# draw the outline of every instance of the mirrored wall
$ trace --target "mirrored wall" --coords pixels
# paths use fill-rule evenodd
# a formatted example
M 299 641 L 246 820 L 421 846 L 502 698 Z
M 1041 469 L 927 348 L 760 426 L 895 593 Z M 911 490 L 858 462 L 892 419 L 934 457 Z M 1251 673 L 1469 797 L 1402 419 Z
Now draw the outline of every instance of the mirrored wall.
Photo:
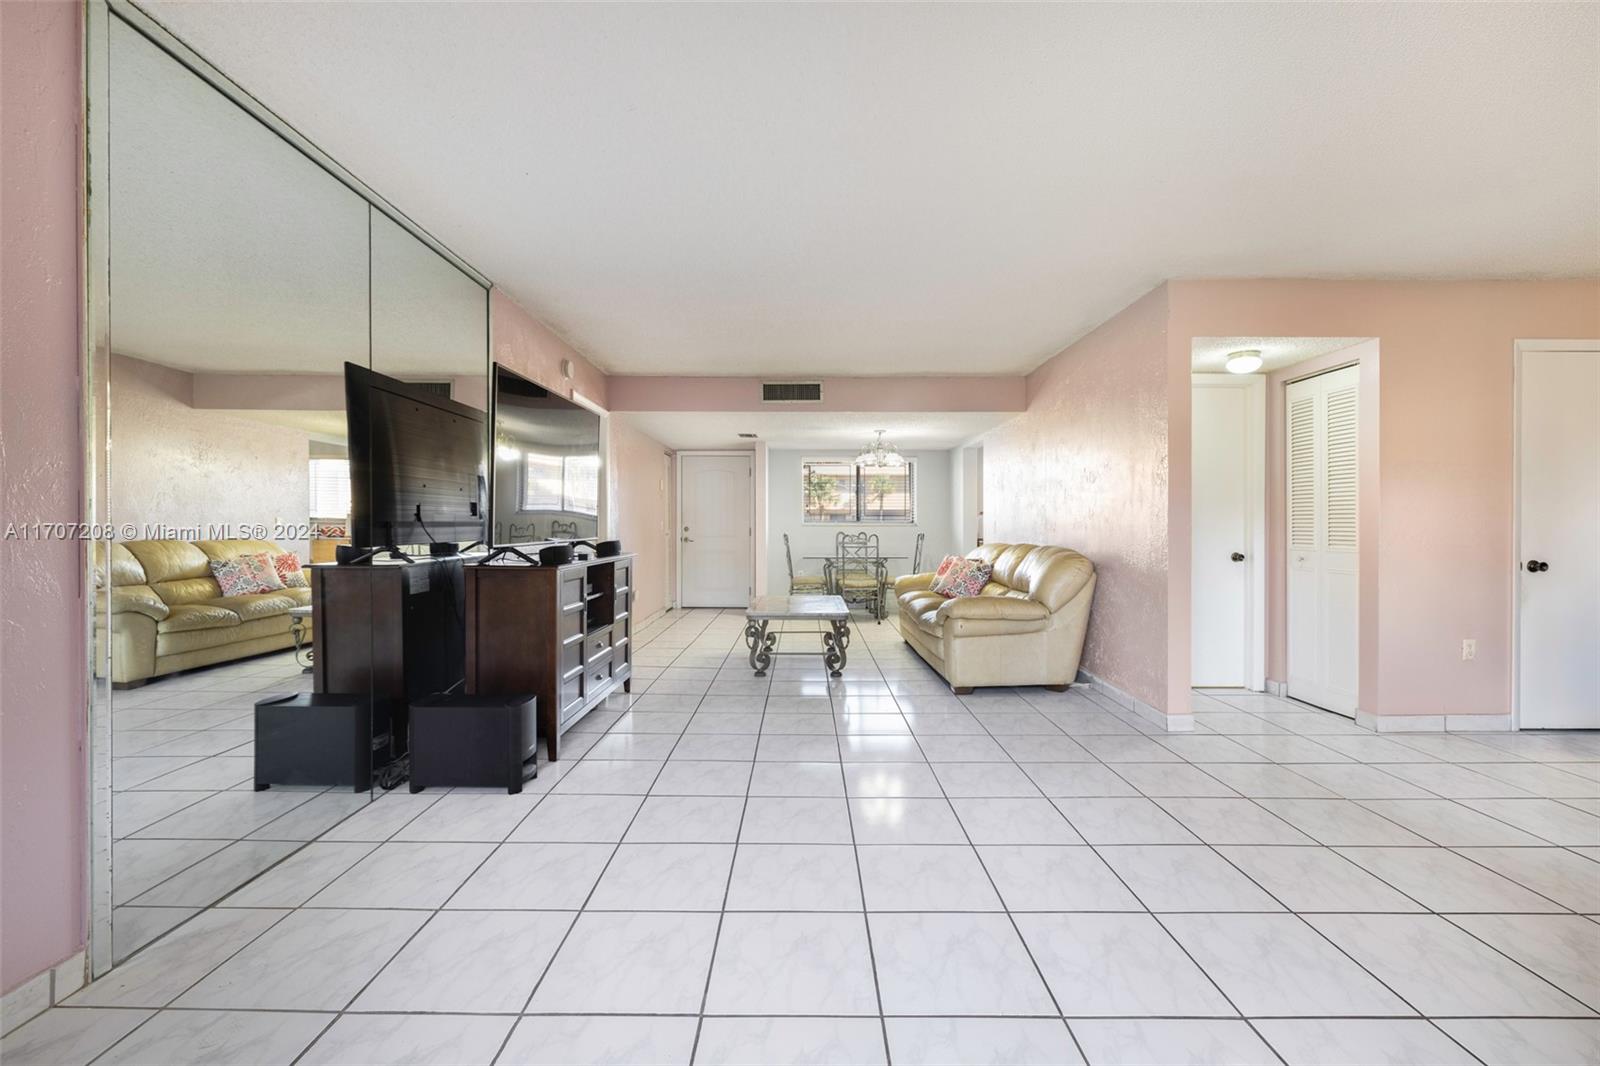
M 94 823 L 94 970 L 101 974 L 221 900 L 257 907 L 299 906 L 307 878 L 291 889 L 261 873 L 287 862 L 328 828 L 359 816 L 393 776 L 330 785 L 285 772 L 257 781 L 257 704 L 309 693 L 328 704 L 318 714 L 354 735 L 373 735 L 375 764 L 404 753 L 404 705 L 414 680 L 398 669 L 383 623 L 418 584 L 459 610 L 460 563 L 408 567 L 392 556 L 363 567 L 331 565 L 350 533 L 352 485 L 346 365 L 400 380 L 419 393 L 488 411 L 488 300 L 486 286 L 370 197 L 362 186 L 254 105 L 136 11 L 113 4 L 104 24 L 105 107 L 90 144 L 104 146 L 106 187 L 93 193 L 109 261 L 104 350 L 92 366 L 96 468 L 93 513 L 109 525 L 95 553 Z M 318 886 L 331 890 L 364 859 L 362 847 L 352 846 Z M 426 679 L 430 692 L 448 687 L 442 674 Z M 338 719 L 346 705 L 366 721 Z

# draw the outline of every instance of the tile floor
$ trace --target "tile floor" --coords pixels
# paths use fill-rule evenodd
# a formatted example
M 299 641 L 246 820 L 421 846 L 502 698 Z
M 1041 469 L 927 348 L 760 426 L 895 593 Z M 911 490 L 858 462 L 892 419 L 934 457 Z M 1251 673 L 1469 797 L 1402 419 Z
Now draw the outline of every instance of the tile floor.
M 1198 694 L 1195 733 L 1168 736 L 1086 691 L 993 690 L 957 699 L 904 647 L 892 625 L 859 625 L 846 678 L 829 685 L 816 659 L 781 658 L 769 680 L 750 677 L 736 612 L 676 612 L 640 634 L 636 693 L 592 714 L 523 796 L 468 790 L 388 793 L 357 809 L 308 817 L 294 835 L 270 830 L 321 794 L 295 794 L 294 809 L 234 824 L 228 836 L 147 833 L 237 789 L 231 771 L 190 768 L 249 751 L 243 744 L 211 749 L 206 732 L 237 730 L 239 715 L 150 718 L 132 731 L 178 734 L 123 757 L 188 761 L 124 769 L 124 793 L 174 793 L 173 774 L 203 794 L 122 838 L 209 841 L 190 865 L 253 840 L 287 849 L 206 877 L 179 870 L 123 897 L 123 906 L 183 912 L 103 979 L 4 1038 L 4 1063 L 970 1063 L 1595 1063 L 1600 1051 L 1600 734 L 1372 735 L 1339 718 L 1257 693 Z M 275 659 L 213 675 L 294 683 Z

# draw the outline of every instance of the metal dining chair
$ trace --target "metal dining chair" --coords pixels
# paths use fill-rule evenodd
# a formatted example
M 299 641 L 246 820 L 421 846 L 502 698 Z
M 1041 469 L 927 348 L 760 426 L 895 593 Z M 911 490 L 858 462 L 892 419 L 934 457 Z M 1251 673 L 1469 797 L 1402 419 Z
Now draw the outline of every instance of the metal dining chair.
M 881 623 L 884 615 L 886 580 L 885 563 L 882 558 L 877 534 L 859 533 L 853 534 L 841 532 L 836 537 L 835 553 L 831 566 L 831 584 L 835 593 L 845 599 L 847 603 L 860 603 L 868 606 L 877 622 Z
M 925 537 L 925 532 L 918 532 L 916 537 L 911 567 L 909 573 L 914 574 L 918 574 L 922 572 L 922 560 Z
M 786 565 L 789 581 L 789 595 L 812 594 L 826 594 L 829 586 L 823 576 L 808 574 L 796 574 L 793 561 L 789 534 L 783 533 L 783 539 Z

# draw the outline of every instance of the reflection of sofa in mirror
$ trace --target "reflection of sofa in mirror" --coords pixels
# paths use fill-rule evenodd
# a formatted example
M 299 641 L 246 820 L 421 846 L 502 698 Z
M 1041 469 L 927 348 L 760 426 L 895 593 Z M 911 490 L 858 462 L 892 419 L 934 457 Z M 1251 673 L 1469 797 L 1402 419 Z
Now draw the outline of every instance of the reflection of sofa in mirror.
M 265 593 L 225 596 L 211 571 L 211 562 L 253 553 L 281 554 L 284 550 L 271 541 L 235 540 L 139 540 L 113 543 L 110 550 L 109 583 L 112 682 L 126 683 L 295 646 L 290 630 L 290 609 L 310 604 L 310 588 L 292 587 Z M 96 615 L 97 671 L 104 673 L 106 596 L 102 588 Z

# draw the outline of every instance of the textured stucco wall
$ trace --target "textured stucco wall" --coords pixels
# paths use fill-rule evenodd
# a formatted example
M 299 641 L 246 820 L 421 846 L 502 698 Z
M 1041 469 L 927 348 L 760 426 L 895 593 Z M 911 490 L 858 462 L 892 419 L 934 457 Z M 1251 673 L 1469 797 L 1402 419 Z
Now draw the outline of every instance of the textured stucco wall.
M 4 523 L 80 520 L 83 479 L 80 406 L 79 279 L 82 82 L 81 10 L 75 3 L 0 2 L 0 490 Z M 82 550 L 77 540 L 0 540 L 0 895 L 0 991 L 6 991 L 81 950 L 86 932 L 86 661 Z
M 1375 338 L 1382 366 L 1378 394 L 1378 515 L 1362 514 L 1362 535 L 1376 540 L 1376 574 L 1363 567 L 1361 710 L 1380 715 L 1507 714 L 1511 706 L 1513 598 L 1514 343 L 1520 339 L 1583 339 L 1600 337 L 1600 286 L 1592 281 L 1410 282 L 1276 281 L 1171 282 L 1169 335 L 1174 352 L 1187 359 L 1194 336 L 1362 336 Z M 1189 479 L 1189 439 L 1173 437 L 1173 483 Z M 1187 644 L 1187 539 L 1173 542 L 1182 562 L 1185 598 L 1180 610 Z M 1459 643 L 1466 636 L 1479 641 L 1476 660 L 1462 662 Z
M 574 390 L 603 407 L 607 402 L 607 377 L 545 324 L 525 310 L 498 288 L 493 288 L 490 299 L 490 321 L 492 358 L 517 373 L 564 397 Z M 559 365 L 566 359 L 572 360 L 574 371 L 570 381 L 562 378 Z
M 1167 295 L 1165 287 L 1152 291 L 1028 376 L 1028 411 L 983 438 L 984 535 L 987 542 L 1030 542 L 1066 546 L 1082 552 L 1095 563 L 1098 579 L 1083 662 L 1085 670 L 1156 708 L 1168 710 L 1168 398 Z
M 625 550 L 637 553 L 634 587 L 634 606 L 636 621 L 642 621 L 666 608 L 666 592 L 674 560 L 666 545 L 673 488 L 667 476 L 663 457 L 670 454 L 670 448 L 626 423 L 621 417 L 609 419 L 611 480 L 611 526 L 614 537 L 621 540 Z
M 226 412 L 193 408 L 193 374 L 114 354 L 111 379 L 111 416 L 110 514 L 119 527 L 131 524 L 142 532 L 158 526 L 197 527 L 226 526 L 241 536 L 247 525 L 266 525 L 269 538 L 308 561 L 308 544 L 304 539 L 275 536 L 274 526 L 298 527 L 309 520 L 309 438 L 305 432 L 252 420 Z

